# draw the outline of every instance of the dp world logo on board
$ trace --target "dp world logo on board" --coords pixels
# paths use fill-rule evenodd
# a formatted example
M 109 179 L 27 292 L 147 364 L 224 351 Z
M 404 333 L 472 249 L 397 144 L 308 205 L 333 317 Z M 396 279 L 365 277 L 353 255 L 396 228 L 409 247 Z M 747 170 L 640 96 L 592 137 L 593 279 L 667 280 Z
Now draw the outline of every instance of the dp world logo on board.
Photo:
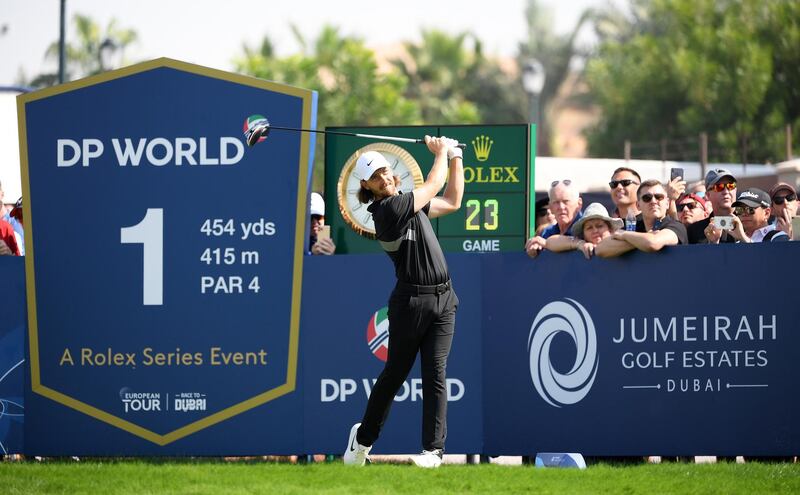
M 367 329 L 366 338 L 370 351 L 379 359 L 385 362 L 388 356 L 389 332 L 388 307 L 383 307 L 373 314 L 369 322 Z
M 555 407 L 574 404 L 583 399 L 591 388 L 597 373 L 599 358 L 597 351 L 597 342 L 595 329 L 592 319 L 584 307 L 573 299 L 565 298 L 565 300 L 552 302 L 544 306 L 536 316 L 530 330 L 528 345 L 530 372 L 533 383 L 538 393 L 546 402 Z M 568 372 L 562 374 L 554 368 L 550 358 L 551 345 L 554 337 L 562 332 L 570 337 L 574 343 L 576 350 L 574 363 Z

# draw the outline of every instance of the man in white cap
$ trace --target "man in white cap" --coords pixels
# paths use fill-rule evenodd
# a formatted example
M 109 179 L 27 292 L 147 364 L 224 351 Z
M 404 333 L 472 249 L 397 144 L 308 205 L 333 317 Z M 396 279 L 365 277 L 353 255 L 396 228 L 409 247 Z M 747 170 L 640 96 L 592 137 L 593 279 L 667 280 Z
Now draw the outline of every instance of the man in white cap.
M 309 244 L 311 253 L 317 255 L 330 255 L 334 254 L 336 247 L 330 237 L 324 237 L 320 238 L 319 235 L 325 225 L 325 205 L 324 200 L 320 194 L 312 191 L 310 202 L 310 239 Z
M 378 152 L 368 150 L 358 158 L 354 174 L 361 179 L 358 197 L 362 203 L 370 203 L 367 209 L 373 216 L 377 239 L 394 263 L 397 282 L 388 303 L 389 334 L 389 349 L 385 367 L 373 386 L 362 421 L 352 426 L 343 459 L 345 464 L 364 466 L 373 443 L 377 440 L 396 394 L 403 384 L 419 353 L 421 357 L 423 400 L 422 432 L 423 452 L 412 460 L 419 467 L 435 468 L 441 464 L 446 434 L 447 391 L 445 370 L 453 336 L 458 299 L 452 288 L 445 258 L 429 220 L 458 210 L 463 196 L 464 182 L 462 152 L 453 139 L 425 136 L 425 143 L 436 158 L 424 184 L 407 194 L 401 194 L 397 188 L 400 182 L 386 158 Z M 442 196 L 436 196 L 445 183 L 447 177 L 447 188 Z M 362 274 L 366 281 L 375 274 Z

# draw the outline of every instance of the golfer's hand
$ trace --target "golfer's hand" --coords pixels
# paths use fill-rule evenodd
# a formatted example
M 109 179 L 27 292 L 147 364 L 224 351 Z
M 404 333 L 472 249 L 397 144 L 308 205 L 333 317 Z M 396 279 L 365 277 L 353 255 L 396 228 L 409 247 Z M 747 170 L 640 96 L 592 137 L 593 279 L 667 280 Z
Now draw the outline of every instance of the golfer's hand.
M 0 240 L 0 255 L 14 255 L 14 254 L 10 249 L 4 240 Z
M 424 139 L 429 151 L 436 155 L 442 154 L 447 152 L 448 146 L 444 140 L 445 138 L 433 137 L 426 135 Z

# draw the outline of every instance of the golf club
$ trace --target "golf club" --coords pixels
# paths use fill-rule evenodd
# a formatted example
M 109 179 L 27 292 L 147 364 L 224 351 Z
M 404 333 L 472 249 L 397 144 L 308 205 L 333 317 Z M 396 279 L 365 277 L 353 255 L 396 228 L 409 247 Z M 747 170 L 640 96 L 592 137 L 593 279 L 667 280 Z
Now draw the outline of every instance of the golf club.
M 367 134 L 338 131 L 306 129 L 274 126 L 273 127 L 265 117 L 261 116 L 252 116 L 246 121 L 245 130 L 245 135 L 248 146 L 253 146 L 268 136 L 271 130 L 280 130 L 302 132 L 311 132 L 323 134 L 329 134 L 349 136 L 371 139 L 400 142 L 415 143 L 424 143 L 423 139 L 408 138 L 380 135 Z M 466 144 L 462 143 L 458 143 L 458 148 L 466 149 Z

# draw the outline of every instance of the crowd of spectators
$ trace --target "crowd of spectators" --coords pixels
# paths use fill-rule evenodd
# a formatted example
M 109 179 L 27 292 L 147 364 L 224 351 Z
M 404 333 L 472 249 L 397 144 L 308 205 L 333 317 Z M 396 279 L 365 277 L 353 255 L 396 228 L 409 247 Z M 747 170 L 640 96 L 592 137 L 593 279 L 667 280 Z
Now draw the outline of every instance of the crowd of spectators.
M 703 181 L 688 185 L 682 176 L 676 176 L 668 184 L 652 179 L 643 181 L 635 170 L 622 166 L 613 172 L 609 184 L 609 194 L 615 208 L 610 214 L 601 203 L 591 203 L 584 211 L 580 192 L 572 180 L 566 179 L 551 182 L 547 198 L 536 202 L 536 234 L 526 241 L 525 250 L 529 256 L 536 257 L 545 249 L 553 252 L 580 251 L 588 259 L 594 256 L 613 257 L 635 250 L 654 253 L 667 246 L 699 244 L 776 242 L 793 240 L 792 220 L 797 214 L 797 192 L 791 184 L 780 182 L 766 192 L 755 187 L 737 191 L 737 180 L 730 170 L 720 168 L 709 169 Z

